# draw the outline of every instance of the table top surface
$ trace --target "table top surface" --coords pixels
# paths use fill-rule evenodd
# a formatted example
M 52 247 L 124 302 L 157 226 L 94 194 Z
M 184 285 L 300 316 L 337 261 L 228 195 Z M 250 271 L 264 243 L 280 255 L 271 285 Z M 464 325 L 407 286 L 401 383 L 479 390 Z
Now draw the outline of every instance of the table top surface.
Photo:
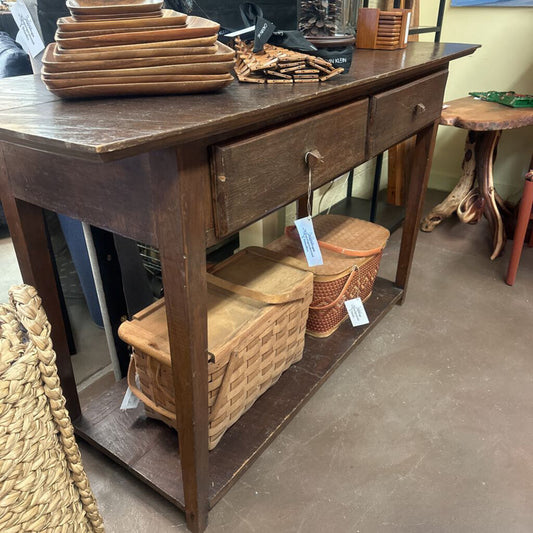
M 445 103 L 441 117 L 441 124 L 453 126 L 475 131 L 492 131 L 518 128 L 533 125 L 533 108 L 514 108 L 497 103 L 485 101 L 468 96 Z
M 235 82 L 219 93 L 190 95 L 94 99 L 65 101 L 51 94 L 36 75 L 0 79 L 0 140 L 57 153 L 67 153 L 74 156 L 94 160 L 117 159 L 156 148 L 162 148 L 228 132 L 258 124 L 270 125 L 369 94 L 445 67 L 449 61 L 473 53 L 478 45 L 449 43 L 410 43 L 406 49 L 394 51 L 368 50 L 356 50 L 350 72 L 320 84 L 269 85 L 246 84 Z

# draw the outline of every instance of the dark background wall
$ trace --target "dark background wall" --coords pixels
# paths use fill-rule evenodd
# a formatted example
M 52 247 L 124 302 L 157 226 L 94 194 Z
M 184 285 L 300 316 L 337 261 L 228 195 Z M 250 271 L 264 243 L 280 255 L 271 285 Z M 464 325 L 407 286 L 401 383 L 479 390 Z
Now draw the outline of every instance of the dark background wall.
M 244 2 L 241 0 L 196 0 L 193 2 L 190 0 L 167 0 L 167 4 L 174 9 L 214 20 L 220 23 L 223 27 L 235 29 L 243 28 L 243 24 L 238 7 Z M 280 29 L 296 29 L 296 12 L 297 0 L 261 0 L 254 3 L 262 8 L 265 18 L 271 21 Z

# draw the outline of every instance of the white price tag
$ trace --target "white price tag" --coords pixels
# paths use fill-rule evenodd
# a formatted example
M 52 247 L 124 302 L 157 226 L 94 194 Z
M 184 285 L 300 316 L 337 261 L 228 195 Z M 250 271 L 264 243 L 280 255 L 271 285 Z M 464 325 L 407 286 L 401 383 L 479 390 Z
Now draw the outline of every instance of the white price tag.
M 135 409 L 139 404 L 140 400 L 135 396 L 129 387 L 128 387 L 120 407 L 120 410 L 123 411 L 131 409 Z
M 32 57 L 36 57 L 45 47 L 38 30 L 25 3 L 21 0 L 18 0 L 17 2 L 11 5 L 10 9 L 14 19 L 20 31 L 17 35 L 16 41 L 19 42 L 26 52 L 30 54 Z
M 295 224 L 300 237 L 305 256 L 310 267 L 321 265 L 323 264 L 323 260 L 317 239 L 315 234 L 312 219 L 310 216 L 295 220 Z
M 369 322 L 363 303 L 361 298 L 357 297 L 357 298 L 345 301 L 345 305 L 347 309 L 351 322 L 354 327 L 356 326 L 368 324 Z

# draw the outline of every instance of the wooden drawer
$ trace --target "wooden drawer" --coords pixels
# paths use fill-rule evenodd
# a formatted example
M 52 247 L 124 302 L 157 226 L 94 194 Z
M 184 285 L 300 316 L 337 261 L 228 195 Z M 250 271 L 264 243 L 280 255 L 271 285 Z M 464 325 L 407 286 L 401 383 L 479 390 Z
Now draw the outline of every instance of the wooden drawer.
M 308 168 L 305 161 L 305 153 L 317 149 L 323 158 L 322 164 L 315 160 L 312 164 L 312 185 L 314 189 L 347 171 L 365 160 L 366 129 L 368 116 L 368 100 L 362 100 L 240 140 L 214 146 L 212 153 L 213 197 L 216 235 L 223 237 L 240 229 L 280 207 L 307 193 L 308 183 Z
M 443 99 L 447 76 L 447 71 L 443 71 L 377 95 L 371 99 L 370 110 L 368 149 L 368 157 L 370 158 L 380 153 L 399 142 L 409 137 L 438 118 L 441 113 Z

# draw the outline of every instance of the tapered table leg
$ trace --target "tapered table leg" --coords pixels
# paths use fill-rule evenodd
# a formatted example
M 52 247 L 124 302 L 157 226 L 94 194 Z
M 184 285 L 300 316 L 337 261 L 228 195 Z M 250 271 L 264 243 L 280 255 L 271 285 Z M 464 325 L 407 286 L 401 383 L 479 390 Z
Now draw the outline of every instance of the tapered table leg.
M 513 245 L 507 273 L 505 282 L 509 285 L 513 285 L 515 281 L 518 267 L 526 235 L 528 225 L 532 215 L 533 199 L 533 170 L 526 175 L 524 191 L 520 203 L 516 226 L 513 239 Z M 531 247 L 531 239 L 533 239 L 533 231 L 529 244 Z M 533 159 L 531 165 L 533 168 Z
M 3 155 L 0 150 L 0 187 L 1 199 L 22 276 L 24 282 L 35 287 L 43 301 L 44 307 L 51 325 L 51 336 L 57 359 L 57 365 L 63 391 L 66 401 L 66 405 L 72 419 L 76 419 L 81 413 L 71 361 L 70 351 L 61 302 L 60 289 L 57 284 L 46 232 L 43 210 L 39 207 L 14 198 L 11 194 Z
M 406 202 L 406 215 L 404 220 L 400 252 L 396 276 L 396 285 L 404 289 L 404 299 L 411 268 L 414 252 L 423 206 L 424 198 L 429 178 L 438 124 L 438 120 L 436 122 L 422 130 L 417 135 L 414 150 L 411 177 L 408 187 L 408 192 Z
M 178 150 L 170 149 L 152 153 L 150 157 L 151 172 L 154 177 L 153 204 L 156 214 L 156 229 L 161 261 L 166 307 L 175 394 L 179 448 L 183 479 L 187 524 L 190 530 L 196 533 L 204 531 L 207 525 L 208 501 L 208 450 L 207 334 L 205 256 L 206 242 L 205 238 L 204 187 L 209 186 L 206 150 L 193 146 L 186 146 Z

